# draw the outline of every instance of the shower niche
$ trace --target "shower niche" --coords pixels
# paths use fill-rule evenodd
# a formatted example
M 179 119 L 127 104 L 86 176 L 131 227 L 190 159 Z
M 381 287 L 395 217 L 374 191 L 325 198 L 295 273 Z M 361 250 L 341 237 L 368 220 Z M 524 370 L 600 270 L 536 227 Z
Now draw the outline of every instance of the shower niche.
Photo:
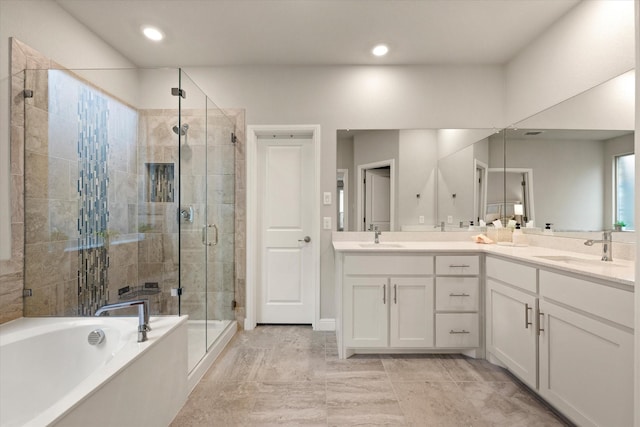
M 147 191 L 146 192 L 148 202 L 166 202 L 173 203 L 175 200 L 175 165 L 172 163 L 145 163 Z

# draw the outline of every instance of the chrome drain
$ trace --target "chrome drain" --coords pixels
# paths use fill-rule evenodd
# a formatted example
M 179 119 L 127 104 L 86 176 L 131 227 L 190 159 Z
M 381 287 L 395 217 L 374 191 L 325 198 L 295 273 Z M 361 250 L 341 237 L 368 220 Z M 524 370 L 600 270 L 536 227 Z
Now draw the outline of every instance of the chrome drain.
M 104 341 L 106 336 L 105 335 L 104 331 L 100 329 L 96 329 L 89 333 L 88 338 L 88 343 L 91 345 L 96 345 L 100 344 Z

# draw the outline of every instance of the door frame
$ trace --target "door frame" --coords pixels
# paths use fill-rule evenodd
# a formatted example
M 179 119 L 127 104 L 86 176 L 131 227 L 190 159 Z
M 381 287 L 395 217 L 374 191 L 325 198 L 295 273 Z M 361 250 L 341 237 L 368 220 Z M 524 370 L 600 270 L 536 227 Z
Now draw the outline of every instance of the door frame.
M 488 171 L 489 169 L 487 164 L 475 158 L 474 159 L 474 221 L 476 221 L 475 225 L 479 225 L 477 218 L 485 220 L 486 219 L 487 201 L 487 189 Z M 481 195 L 476 191 L 477 187 L 477 182 L 480 177 L 482 180 Z M 480 170 L 481 177 L 478 172 Z
M 246 315 L 244 323 L 244 330 L 251 330 L 255 328 L 257 323 L 257 270 L 260 253 L 258 234 L 258 214 L 257 192 L 258 185 L 257 168 L 258 160 L 257 156 L 259 136 L 280 134 L 288 138 L 292 135 L 310 138 L 313 146 L 314 168 L 313 184 L 312 229 L 309 236 L 315 244 L 311 245 L 313 263 L 312 264 L 312 305 L 313 309 L 312 326 L 315 331 L 320 323 L 320 285 L 320 166 L 320 125 L 248 125 L 247 130 L 246 161 L 247 166 L 246 201 L 247 216 L 246 231 L 246 282 L 245 286 L 246 296 Z
M 364 210 L 363 206 L 364 198 L 364 184 L 363 182 L 365 170 L 379 168 L 388 166 L 390 169 L 390 231 L 395 231 L 395 206 L 396 202 L 395 197 L 395 159 L 389 159 L 371 163 L 357 165 L 357 175 L 356 196 L 357 208 L 356 221 L 358 221 L 356 231 L 368 231 L 363 229 L 363 222 Z
M 536 221 L 534 206 L 534 198 L 533 175 L 533 168 L 487 168 L 487 180 L 488 178 L 488 174 L 493 173 L 500 173 L 504 174 L 509 173 L 519 173 L 527 175 L 527 195 L 529 198 L 528 204 L 530 209 L 528 210 L 530 215 L 529 220 L 533 220 Z M 485 204 L 484 208 L 486 213 L 488 202 L 485 194 Z M 501 202 L 503 203 L 511 202 L 512 201 L 504 200 Z M 505 196 L 503 193 L 503 198 Z M 488 181 L 487 184 L 488 187 Z

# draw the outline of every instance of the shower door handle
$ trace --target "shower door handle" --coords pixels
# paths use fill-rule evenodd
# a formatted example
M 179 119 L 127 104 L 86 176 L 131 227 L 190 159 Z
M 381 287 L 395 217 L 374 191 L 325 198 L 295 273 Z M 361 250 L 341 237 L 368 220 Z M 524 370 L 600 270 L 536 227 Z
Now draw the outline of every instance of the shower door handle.
M 213 228 L 215 232 L 215 238 L 213 244 L 215 246 L 218 244 L 219 240 L 219 233 L 218 228 L 216 224 L 208 224 L 208 227 Z M 210 246 L 212 245 L 210 244 L 209 244 Z
M 211 246 L 211 243 L 207 242 L 207 227 L 210 225 L 207 225 L 202 227 L 202 244 L 206 246 Z
M 218 244 L 218 238 L 219 240 L 218 233 L 219 235 L 217 225 L 213 224 L 206 224 L 208 225 L 202 227 L 202 241 L 203 245 L 210 246 L 214 246 Z M 214 243 L 208 242 L 208 233 L 207 229 L 209 228 L 214 228 L 215 232 L 215 238 L 213 242 Z

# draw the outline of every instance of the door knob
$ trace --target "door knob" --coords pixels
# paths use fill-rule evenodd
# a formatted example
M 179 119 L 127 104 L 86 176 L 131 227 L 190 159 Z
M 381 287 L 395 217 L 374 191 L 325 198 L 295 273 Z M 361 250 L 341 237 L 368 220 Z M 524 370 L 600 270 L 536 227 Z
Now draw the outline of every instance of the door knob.
M 304 239 L 299 239 L 298 242 L 302 242 L 309 243 L 311 240 L 310 236 L 305 236 Z

